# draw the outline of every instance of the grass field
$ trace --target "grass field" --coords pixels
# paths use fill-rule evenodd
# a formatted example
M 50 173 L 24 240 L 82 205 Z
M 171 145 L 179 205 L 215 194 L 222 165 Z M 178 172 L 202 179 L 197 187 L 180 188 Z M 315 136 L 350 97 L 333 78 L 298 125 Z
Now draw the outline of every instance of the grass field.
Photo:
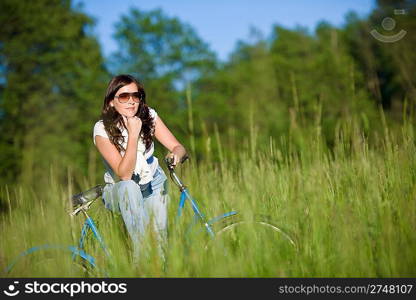
M 137 263 L 131 262 L 130 243 L 121 218 L 108 212 L 99 199 L 90 211 L 107 243 L 114 258 L 114 265 L 107 265 L 99 248 L 87 242 L 87 252 L 98 258 L 98 262 L 109 269 L 109 276 L 120 277 L 416 277 L 416 149 L 414 139 L 414 128 L 409 121 L 393 130 L 386 127 L 369 143 L 360 130 L 352 124 L 340 128 L 334 146 L 329 150 L 323 142 L 318 128 L 292 134 L 288 139 L 271 138 L 268 146 L 260 147 L 250 140 L 247 148 L 237 152 L 231 157 L 221 155 L 221 160 L 196 162 L 191 159 L 186 165 L 179 167 L 178 173 L 189 188 L 190 193 L 197 199 L 206 215 L 213 217 L 227 211 L 236 210 L 249 218 L 253 214 L 265 214 L 289 231 L 297 242 L 297 250 L 280 240 L 249 228 L 242 233 L 239 249 L 225 255 L 214 246 L 205 250 L 206 236 L 197 235 L 189 242 L 184 233 L 191 218 L 189 206 L 182 222 L 174 221 L 179 194 L 171 182 L 170 186 L 169 227 L 168 241 L 164 260 L 158 253 L 154 239 L 149 235 L 142 259 Z M 41 244 L 77 244 L 83 220 L 83 216 L 69 217 L 69 196 L 79 191 L 74 189 L 71 180 L 67 185 L 57 184 L 51 171 L 45 197 L 40 197 L 31 186 L 1 187 L 3 208 L 0 217 L 0 264 L 1 270 L 24 249 Z M 48 277 L 73 276 L 70 266 L 62 261 L 58 266 L 51 264 Z M 15 276 L 24 277 L 34 276 L 26 266 Z

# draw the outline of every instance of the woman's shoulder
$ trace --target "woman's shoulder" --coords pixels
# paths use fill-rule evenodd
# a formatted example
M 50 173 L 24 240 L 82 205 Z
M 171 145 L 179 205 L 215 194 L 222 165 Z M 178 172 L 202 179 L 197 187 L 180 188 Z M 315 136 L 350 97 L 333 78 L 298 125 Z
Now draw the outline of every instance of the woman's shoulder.
M 107 137 L 107 133 L 106 133 L 104 124 L 102 120 L 100 120 L 95 123 L 93 131 L 94 135 L 99 135 Z
M 94 130 L 102 128 L 104 128 L 104 125 L 103 120 L 98 120 L 94 125 Z
M 155 109 L 154 109 L 150 107 L 148 107 L 149 109 L 149 111 L 151 118 L 155 120 L 158 115 Z

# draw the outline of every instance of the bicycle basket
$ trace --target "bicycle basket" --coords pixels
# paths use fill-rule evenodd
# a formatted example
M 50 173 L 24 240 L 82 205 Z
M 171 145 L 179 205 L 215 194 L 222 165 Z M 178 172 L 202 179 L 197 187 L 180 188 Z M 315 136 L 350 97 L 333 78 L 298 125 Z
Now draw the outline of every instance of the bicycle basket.
M 72 202 L 74 207 L 80 205 L 82 205 L 88 202 L 96 199 L 102 195 L 104 186 L 102 185 L 98 185 L 88 190 L 72 196 Z

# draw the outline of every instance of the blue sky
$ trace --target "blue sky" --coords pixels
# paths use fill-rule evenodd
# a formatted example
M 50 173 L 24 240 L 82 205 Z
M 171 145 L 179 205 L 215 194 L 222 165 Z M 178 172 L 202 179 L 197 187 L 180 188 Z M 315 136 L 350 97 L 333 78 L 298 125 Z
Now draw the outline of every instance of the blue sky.
M 74 4 L 83 3 L 83 11 L 94 18 L 97 22 L 94 31 L 102 46 L 103 54 L 107 56 L 118 48 L 112 37 L 114 30 L 114 24 L 119 20 L 121 15 L 127 14 L 130 8 L 135 7 L 145 11 L 161 7 L 165 14 L 171 17 L 177 17 L 183 22 L 190 24 L 201 38 L 210 45 L 211 50 L 215 51 L 221 60 L 225 60 L 232 51 L 238 40 L 248 40 L 250 26 L 254 27 L 260 30 L 266 37 L 270 34 L 272 25 L 277 24 L 289 28 L 293 28 L 298 25 L 305 26 L 313 31 L 318 21 L 325 20 L 336 26 L 342 26 L 344 22 L 346 13 L 351 10 L 355 11 L 361 16 L 366 16 L 375 5 L 375 0 L 350 0 L 346 1 L 336 0 L 294 0 L 290 1 L 276 0 L 207 0 L 203 1 L 191 0 L 156 0 L 152 1 L 132 0 L 74 0 Z

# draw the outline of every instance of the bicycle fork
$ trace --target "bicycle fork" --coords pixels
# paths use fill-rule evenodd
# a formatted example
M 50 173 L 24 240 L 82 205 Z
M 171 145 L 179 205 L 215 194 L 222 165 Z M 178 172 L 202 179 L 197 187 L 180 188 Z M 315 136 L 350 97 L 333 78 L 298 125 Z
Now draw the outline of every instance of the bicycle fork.
M 213 238 L 215 235 L 214 231 L 213 231 L 211 226 L 204 215 L 201 213 L 196 203 L 190 195 L 187 190 L 183 185 L 181 188 L 181 192 L 180 201 L 177 214 L 177 217 L 180 217 L 182 213 L 182 210 L 185 204 L 186 199 L 189 199 L 191 205 L 196 217 L 202 222 L 209 235 Z
M 79 242 L 79 249 L 83 249 L 84 247 L 84 242 L 89 229 L 90 230 L 92 231 L 94 236 L 98 241 L 106 256 L 110 258 L 110 255 L 102 237 L 99 232 L 95 224 L 95 223 L 89 215 L 83 210 L 82 211 L 86 218 L 86 219 L 82 228 L 81 235 Z M 74 254 L 73 257 L 74 259 Z

